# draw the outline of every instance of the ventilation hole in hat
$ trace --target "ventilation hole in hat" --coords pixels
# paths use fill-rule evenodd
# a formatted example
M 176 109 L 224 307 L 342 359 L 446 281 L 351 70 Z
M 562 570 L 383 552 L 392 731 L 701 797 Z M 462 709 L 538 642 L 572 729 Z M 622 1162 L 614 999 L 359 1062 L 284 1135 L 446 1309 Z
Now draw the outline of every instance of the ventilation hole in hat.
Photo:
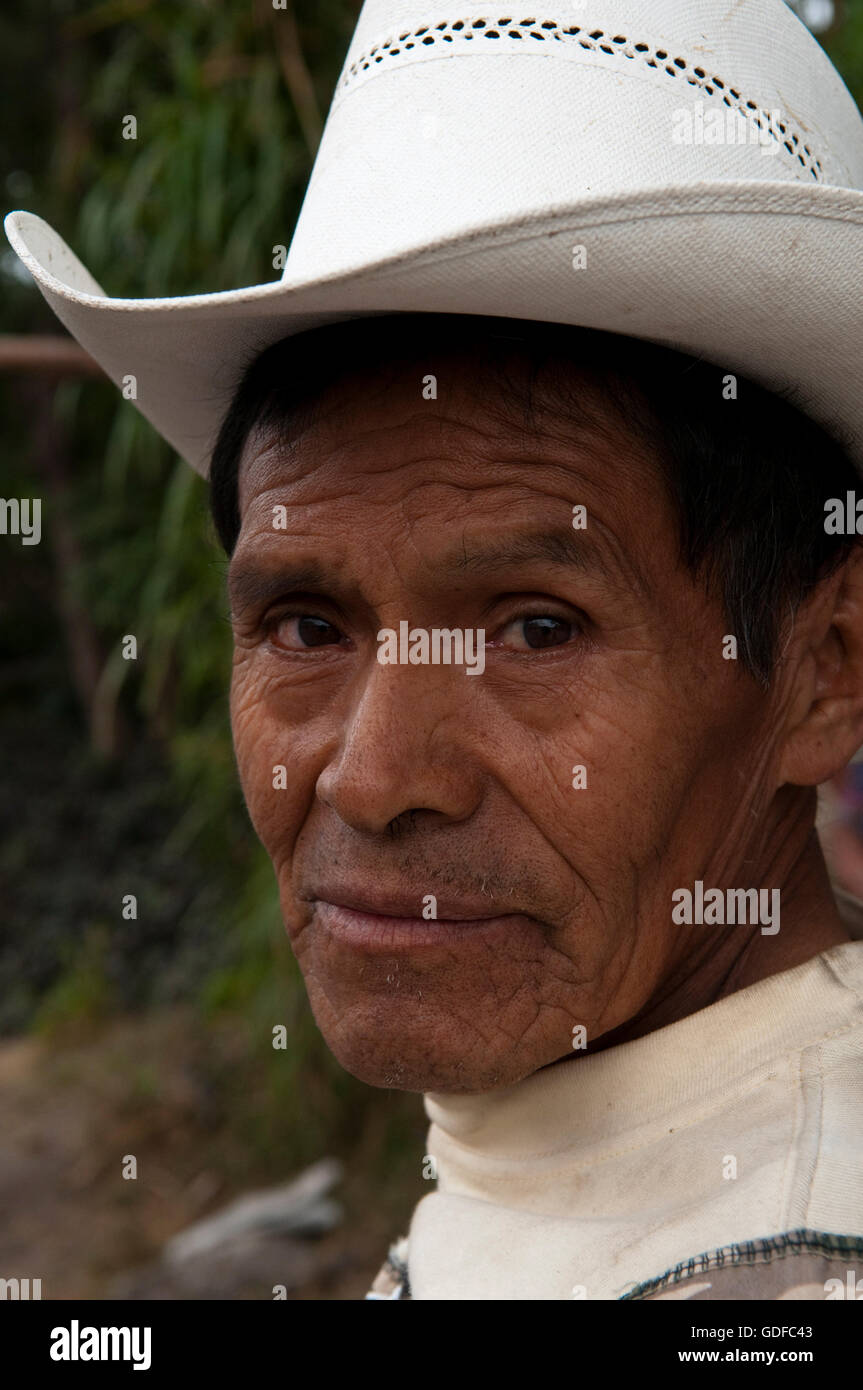
M 516 22 L 510 17 L 461 19 L 437 22 L 432 33 L 428 24 L 398 34 L 399 48 L 393 38 L 377 43 L 349 65 L 339 84 L 339 94 L 353 82 L 362 80 L 362 75 L 385 60 L 400 56 L 408 62 L 407 53 L 419 46 L 434 47 L 436 35 L 451 46 L 456 38 L 466 43 L 479 35 L 497 41 L 501 52 L 506 51 L 506 40 L 514 40 L 523 46 L 525 39 L 542 44 L 550 37 L 560 44 L 569 41 L 597 58 L 633 61 L 637 58 L 655 71 L 675 77 L 683 73 L 687 83 L 711 95 L 719 91 L 723 103 L 730 108 L 736 108 L 756 124 L 761 132 L 778 128 L 784 138 L 778 147 L 791 154 L 816 182 L 824 177 L 821 162 L 805 144 L 800 152 L 801 139 L 788 126 L 763 111 L 754 100 L 745 100 L 739 91 L 702 67 L 689 67 L 686 58 L 675 56 L 670 62 L 668 51 L 643 42 L 635 43 L 625 35 L 606 36 L 605 31 L 596 28 L 588 34 L 577 24 L 563 26 L 554 20 L 540 20 L 530 16 Z

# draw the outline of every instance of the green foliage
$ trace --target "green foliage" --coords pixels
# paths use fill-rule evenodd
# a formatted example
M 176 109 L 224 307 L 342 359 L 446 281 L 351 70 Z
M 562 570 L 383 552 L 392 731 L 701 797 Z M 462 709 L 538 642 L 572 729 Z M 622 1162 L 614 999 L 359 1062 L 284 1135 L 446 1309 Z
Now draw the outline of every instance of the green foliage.
M 846 0 L 841 23 L 824 39 L 824 46 L 846 82 L 859 107 L 863 108 L 863 0 Z
M 34 1030 L 46 1036 L 52 1036 L 72 1028 L 94 1024 L 102 1019 L 110 1008 L 111 988 L 106 969 L 106 959 L 108 948 L 108 932 L 105 924 L 98 924 L 89 930 L 83 940 L 74 943 L 63 972 L 45 994 L 35 1013 Z

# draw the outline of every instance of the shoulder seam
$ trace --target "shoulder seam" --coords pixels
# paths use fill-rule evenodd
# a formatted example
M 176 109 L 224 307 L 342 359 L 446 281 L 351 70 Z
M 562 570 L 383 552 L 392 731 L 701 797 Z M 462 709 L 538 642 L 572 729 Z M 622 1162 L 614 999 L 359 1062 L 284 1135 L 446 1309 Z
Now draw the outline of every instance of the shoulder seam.
M 843 1258 L 854 1257 L 863 1259 L 863 1236 L 820 1232 L 805 1227 L 777 1235 L 736 1243 L 702 1253 L 680 1263 L 660 1276 L 641 1282 L 628 1292 L 622 1295 L 618 1301 L 628 1301 L 641 1298 L 667 1286 L 679 1284 L 690 1278 L 709 1273 L 720 1268 L 764 1264 L 790 1256 L 810 1253 Z

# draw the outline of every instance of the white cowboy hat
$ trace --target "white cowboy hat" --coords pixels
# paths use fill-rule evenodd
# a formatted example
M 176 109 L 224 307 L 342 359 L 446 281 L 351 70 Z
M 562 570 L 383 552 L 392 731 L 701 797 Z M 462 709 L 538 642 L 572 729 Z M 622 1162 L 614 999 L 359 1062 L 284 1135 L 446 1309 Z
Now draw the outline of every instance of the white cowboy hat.
M 863 119 L 821 47 L 782 0 L 523 0 L 472 7 L 459 0 L 367 0 L 351 42 L 281 281 L 211 295 L 141 300 L 110 299 L 48 224 L 26 212 L 11 213 L 5 223 L 10 241 L 60 319 L 117 383 L 134 374 L 139 409 L 194 468 L 205 474 L 220 421 L 242 368 L 255 353 L 282 337 L 331 321 L 392 311 L 455 312 L 567 322 L 657 341 L 706 358 L 774 389 L 794 387 L 801 407 L 845 440 L 863 467 L 863 303 Z

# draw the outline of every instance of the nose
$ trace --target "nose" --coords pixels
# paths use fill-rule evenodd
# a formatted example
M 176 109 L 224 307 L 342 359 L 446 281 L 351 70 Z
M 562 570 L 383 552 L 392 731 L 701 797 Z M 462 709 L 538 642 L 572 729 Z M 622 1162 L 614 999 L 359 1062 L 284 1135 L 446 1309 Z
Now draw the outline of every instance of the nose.
M 482 795 L 482 773 L 478 763 L 471 707 L 477 703 L 472 681 L 460 667 L 382 666 L 375 661 L 345 725 L 338 749 L 318 778 L 316 795 L 353 829 L 370 834 L 382 834 L 390 823 L 406 813 L 423 814 L 443 823 L 466 820 L 478 806 Z

